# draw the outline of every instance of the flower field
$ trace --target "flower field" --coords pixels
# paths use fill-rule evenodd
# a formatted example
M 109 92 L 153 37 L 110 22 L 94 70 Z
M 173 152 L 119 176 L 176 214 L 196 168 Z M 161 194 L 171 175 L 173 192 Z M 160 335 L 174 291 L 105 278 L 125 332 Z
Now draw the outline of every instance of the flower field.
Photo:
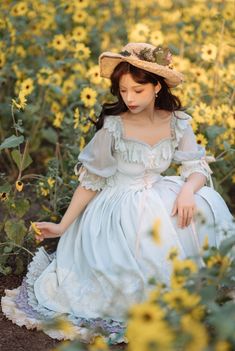
M 98 57 L 102 51 L 119 52 L 127 42 L 148 42 L 154 45 L 168 46 L 173 54 L 173 67 L 185 74 L 185 82 L 172 90 L 181 100 L 187 112 L 193 117 L 192 126 L 197 136 L 197 142 L 206 148 L 208 155 L 214 156 L 216 162 L 210 164 L 215 189 L 223 196 L 231 211 L 235 213 L 234 193 L 235 185 L 235 162 L 234 155 L 235 133 L 234 83 L 235 79 L 235 6 L 233 0 L 147 0 L 143 1 L 131 0 L 31 0 L 21 1 L 1 0 L 0 5 L 0 204 L 0 274 L 22 274 L 37 245 L 30 229 L 31 222 L 48 220 L 56 222 L 61 218 L 78 183 L 74 171 L 78 154 L 94 133 L 93 122 L 100 113 L 102 103 L 114 99 L 109 92 L 109 81 L 99 76 Z M 235 241 L 232 237 L 225 240 L 219 249 L 209 248 L 205 242 L 202 254 L 204 265 L 199 271 L 191 260 L 179 261 L 174 250 L 168 254 L 173 266 L 172 282 L 170 292 L 153 280 L 153 293 L 145 303 L 134 306 L 130 312 L 127 333 L 129 341 L 127 351 L 181 350 L 186 351 L 231 351 L 235 349 L 235 307 L 231 301 L 234 278 L 233 272 L 235 265 L 234 253 L 231 248 Z M 88 349 L 94 351 L 108 350 L 109 346 L 100 337 Z M 58 346 L 58 350 L 82 350 L 82 345 L 70 344 Z M 173 163 L 167 174 L 174 174 L 178 172 L 177 166 Z

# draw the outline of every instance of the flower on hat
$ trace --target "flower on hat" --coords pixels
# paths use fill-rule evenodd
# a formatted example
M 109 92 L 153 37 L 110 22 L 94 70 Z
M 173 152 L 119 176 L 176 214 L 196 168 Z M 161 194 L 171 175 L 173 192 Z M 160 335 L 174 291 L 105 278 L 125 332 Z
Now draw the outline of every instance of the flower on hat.
M 133 50 L 133 52 L 137 58 L 141 60 L 156 63 L 160 65 L 167 66 L 171 65 L 172 60 L 172 56 L 170 51 L 167 47 L 163 47 L 159 45 L 153 51 L 152 49 L 147 47 L 137 52 Z M 128 50 L 124 50 L 119 53 L 123 56 L 130 56 L 131 54 Z

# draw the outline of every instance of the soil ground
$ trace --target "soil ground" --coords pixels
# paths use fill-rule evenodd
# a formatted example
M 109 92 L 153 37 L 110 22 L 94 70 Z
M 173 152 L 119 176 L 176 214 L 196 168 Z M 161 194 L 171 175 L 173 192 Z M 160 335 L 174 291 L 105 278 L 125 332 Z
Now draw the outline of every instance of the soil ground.
M 19 327 L 10 321 L 6 319 L 1 310 L 0 311 L 0 350 L 3 351 L 52 351 L 60 342 L 51 338 L 42 332 L 32 330 L 28 330 L 24 327 Z M 0 299 L 4 294 L 4 289 L 13 289 L 17 287 L 21 284 L 22 276 L 10 275 L 8 276 L 0 276 Z M 119 345 L 121 346 L 115 346 L 111 349 L 117 351 L 125 350 L 125 346 Z

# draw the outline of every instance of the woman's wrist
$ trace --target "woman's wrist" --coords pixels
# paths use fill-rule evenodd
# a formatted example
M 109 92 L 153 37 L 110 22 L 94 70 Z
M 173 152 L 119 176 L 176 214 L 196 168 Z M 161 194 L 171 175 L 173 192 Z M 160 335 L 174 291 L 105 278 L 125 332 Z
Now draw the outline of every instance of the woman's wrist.
M 193 185 L 189 182 L 185 182 L 181 189 L 181 191 L 186 191 L 191 193 L 194 194 L 194 189 Z

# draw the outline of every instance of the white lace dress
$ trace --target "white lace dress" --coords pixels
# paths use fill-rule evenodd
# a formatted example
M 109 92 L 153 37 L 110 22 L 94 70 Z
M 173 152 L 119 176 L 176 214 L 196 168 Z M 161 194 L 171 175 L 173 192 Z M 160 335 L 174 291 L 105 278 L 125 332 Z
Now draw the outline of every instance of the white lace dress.
M 99 130 L 79 155 L 79 161 L 83 165 L 80 171 L 80 182 L 83 187 L 99 191 L 83 212 L 66 231 L 60 239 L 56 253 L 49 256 L 43 248 L 39 249 L 29 267 L 27 275 L 20 287 L 14 290 L 8 290 L 2 300 L 2 308 L 5 315 L 15 323 L 30 328 L 44 329 L 43 320 L 65 315 L 74 324 L 74 331 L 81 340 L 88 341 L 92 335 L 103 333 L 112 342 L 121 341 L 125 330 L 126 314 L 129 306 L 146 298 L 150 288 L 148 282 L 151 277 L 168 284 L 171 272 L 171 265 L 167 258 L 168 251 L 174 246 L 178 249 L 180 257 L 193 257 L 200 266 L 199 251 L 207 234 L 210 245 L 218 246 L 225 232 L 235 232 L 232 216 L 222 198 L 212 187 L 210 169 L 205 158 L 205 150 L 196 144 L 195 137 L 189 122 L 191 117 L 183 112 L 177 111 L 171 115 L 171 138 L 164 139 L 152 146 L 140 141 L 124 137 L 122 122 L 120 116 L 107 116 L 103 128 Z M 207 177 L 209 186 L 202 187 L 195 195 L 196 206 L 201 216 L 196 216 L 193 224 L 183 229 L 177 227 L 177 218 L 170 215 L 175 199 L 187 177 L 194 172 L 200 172 Z M 182 163 L 180 176 L 165 176 L 161 175 L 170 165 L 172 161 Z M 161 245 L 156 245 L 150 234 L 152 226 L 158 217 L 161 222 L 160 227 Z M 60 339 L 72 337 L 66 333 L 47 329 L 44 331 L 52 337 Z

